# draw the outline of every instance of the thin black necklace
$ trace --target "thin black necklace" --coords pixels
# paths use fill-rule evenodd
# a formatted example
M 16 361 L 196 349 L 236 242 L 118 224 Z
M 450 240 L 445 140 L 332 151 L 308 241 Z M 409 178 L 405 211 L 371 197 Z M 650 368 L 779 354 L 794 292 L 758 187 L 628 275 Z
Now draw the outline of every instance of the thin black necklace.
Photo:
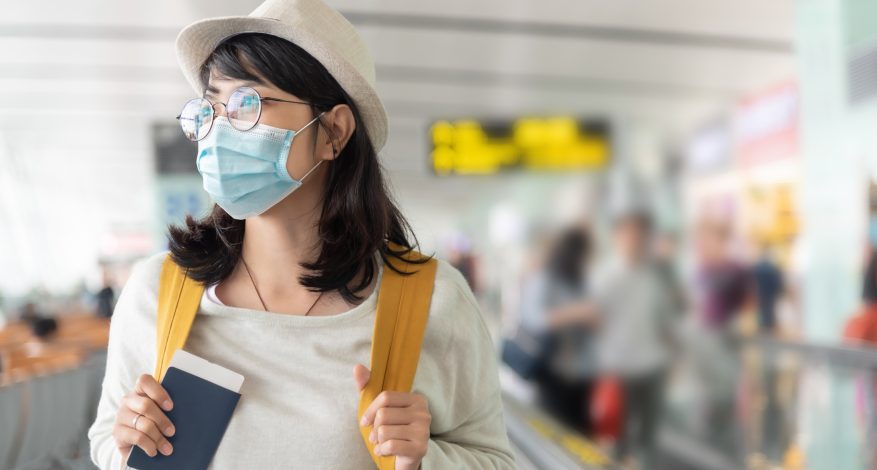
M 268 311 L 267 307 L 257 287 L 253 277 L 249 269 L 247 264 L 242 255 L 240 258 L 250 279 L 258 298 L 263 307 L 266 312 Z M 309 315 L 309 314 L 314 307 L 321 298 L 324 292 L 321 291 L 317 298 L 311 305 L 304 315 L 305 316 Z

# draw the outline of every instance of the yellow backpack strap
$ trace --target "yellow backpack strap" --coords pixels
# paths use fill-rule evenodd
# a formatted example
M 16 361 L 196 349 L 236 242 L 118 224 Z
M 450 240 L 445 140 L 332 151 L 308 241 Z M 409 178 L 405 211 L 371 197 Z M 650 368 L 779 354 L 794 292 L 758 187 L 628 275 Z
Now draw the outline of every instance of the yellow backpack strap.
M 204 285 L 187 277 L 187 269 L 183 269 L 174 262 L 169 253 L 163 263 L 159 286 L 156 328 L 156 359 L 154 375 L 157 381 L 161 381 L 175 351 L 184 346 L 199 306 L 204 289 Z
M 431 259 L 423 265 L 393 260 L 393 264 L 405 272 L 414 272 L 409 275 L 401 275 L 385 265 L 383 271 L 378 297 L 371 352 L 370 378 L 360 395 L 357 419 L 361 419 L 364 412 L 383 390 L 410 392 L 413 384 L 428 316 L 437 266 L 436 259 Z M 363 439 L 370 454 L 380 470 L 395 470 L 395 456 L 376 456 L 369 438 L 372 426 L 360 427 Z M 407 260 L 420 258 L 421 254 L 413 251 L 407 255 Z

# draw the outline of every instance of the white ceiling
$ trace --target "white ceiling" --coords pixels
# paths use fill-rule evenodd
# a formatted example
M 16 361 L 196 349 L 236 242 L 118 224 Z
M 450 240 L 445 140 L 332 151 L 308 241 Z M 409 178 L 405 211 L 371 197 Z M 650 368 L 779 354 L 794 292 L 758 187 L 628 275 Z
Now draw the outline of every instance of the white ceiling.
M 382 156 L 401 190 L 433 184 L 427 170 L 425 128 L 433 117 L 533 112 L 569 112 L 581 115 L 606 115 L 633 125 L 653 127 L 669 141 L 676 141 L 747 93 L 794 74 L 793 33 L 793 0 L 578 0 L 451 0 L 440 2 L 401 0 L 337 0 L 330 2 L 349 17 L 365 37 L 377 64 L 378 86 L 391 118 L 390 140 Z M 177 68 L 172 43 L 179 28 L 202 17 L 247 14 L 259 1 L 156 0 L 148 2 L 122 2 L 106 0 L 78 0 L 74 2 L 15 2 L 5 6 L 0 25 L 0 129 L 33 125 L 21 121 L 49 114 L 78 120 L 86 116 L 98 126 L 116 125 L 122 115 L 130 125 L 173 117 L 190 92 Z
M 452 0 L 443 2 L 338 0 L 331 3 L 350 18 L 366 38 L 377 64 L 379 87 L 393 122 L 390 141 L 421 130 L 419 121 L 437 115 L 565 110 L 582 113 L 607 112 L 660 125 L 672 133 L 684 131 L 744 93 L 794 74 L 792 0 L 720 0 L 608 0 L 564 1 Z M 135 115 L 152 118 L 170 117 L 190 93 L 177 70 L 172 47 L 174 35 L 185 23 L 208 16 L 246 14 L 258 1 L 183 1 L 119 2 L 104 0 L 79 0 L 75 2 L 15 2 L 4 7 L 0 33 L 0 125 L 10 125 L 21 113 L 86 112 L 101 115 Z
M 377 63 L 378 87 L 390 115 L 390 138 L 382 156 L 396 189 L 416 224 L 428 224 L 442 207 L 469 208 L 479 196 L 509 190 L 500 183 L 479 179 L 476 192 L 469 180 L 431 178 L 427 165 L 426 128 L 433 117 L 550 112 L 604 115 L 672 142 L 733 103 L 741 95 L 795 74 L 793 0 L 446 0 L 442 2 L 403 0 L 330 0 L 362 33 Z M 245 15 L 260 2 L 237 0 L 153 0 L 145 3 L 104 0 L 5 2 L 0 20 L 0 180 L 19 183 L 15 190 L 0 191 L 0 217 L 13 221 L 11 235 L 0 230 L 0 241 L 21 253 L 0 252 L 0 262 L 33 257 L 22 253 L 49 249 L 30 234 L 63 223 L 95 226 L 77 239 L 58 244 L 44 258 L 69 256 L 96 233 L 103 233 L 120 224 L 147 220 L 153 207 L 149 194 L 113 198 L 120 191 L 149 188 L 151 163 L 150 125 L 157 120 L 171 121 L 191 92 L 178 70 L 173 49 L 174 38 L 183 25 L 208 16 Z M 87 206 L 92 216 L 88 222 L 69 214 Z M 92 259 L 93 251 L 79 249 L 80 265 Z

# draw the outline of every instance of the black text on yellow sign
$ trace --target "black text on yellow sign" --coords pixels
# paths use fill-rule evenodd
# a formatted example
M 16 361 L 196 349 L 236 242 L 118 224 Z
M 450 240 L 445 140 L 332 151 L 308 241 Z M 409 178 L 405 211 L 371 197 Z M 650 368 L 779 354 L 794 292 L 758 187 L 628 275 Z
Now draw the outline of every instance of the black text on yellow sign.
M 433 170 L 439 175 L 460 174 L 491 174 L 506 170 L 562 171 L 569 170 L 596 170 L 605 167 L 610 157 L 608 126 L 601 122 L 584 122 L 568 117 L 552 117 L 548 118 L 523 118 L 511 121 L 442 120 L 434 122 L 429 130 L 432 147 L 430 159 Z

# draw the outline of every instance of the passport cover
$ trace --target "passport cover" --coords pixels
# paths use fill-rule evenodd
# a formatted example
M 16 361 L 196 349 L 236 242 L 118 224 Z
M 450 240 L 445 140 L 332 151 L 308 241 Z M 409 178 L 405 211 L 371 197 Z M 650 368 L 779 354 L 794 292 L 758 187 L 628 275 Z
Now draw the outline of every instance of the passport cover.
M 222 438 L 241 395 L 237 393 L 175 367 L 169 367 L 162 382 L 162 386 L 166 389 L 174 404 L 173 409 L 165 413 L 176 428 L 175 434 L 167 438 L 173 447 L 173 452 L 168 457 L 159 452 L 152 458 L 137 446 L 132 447 L 126 466 L 140 470 L 167 469 L 184 469 L 189 470 L 206 469 L 211 461 Z

